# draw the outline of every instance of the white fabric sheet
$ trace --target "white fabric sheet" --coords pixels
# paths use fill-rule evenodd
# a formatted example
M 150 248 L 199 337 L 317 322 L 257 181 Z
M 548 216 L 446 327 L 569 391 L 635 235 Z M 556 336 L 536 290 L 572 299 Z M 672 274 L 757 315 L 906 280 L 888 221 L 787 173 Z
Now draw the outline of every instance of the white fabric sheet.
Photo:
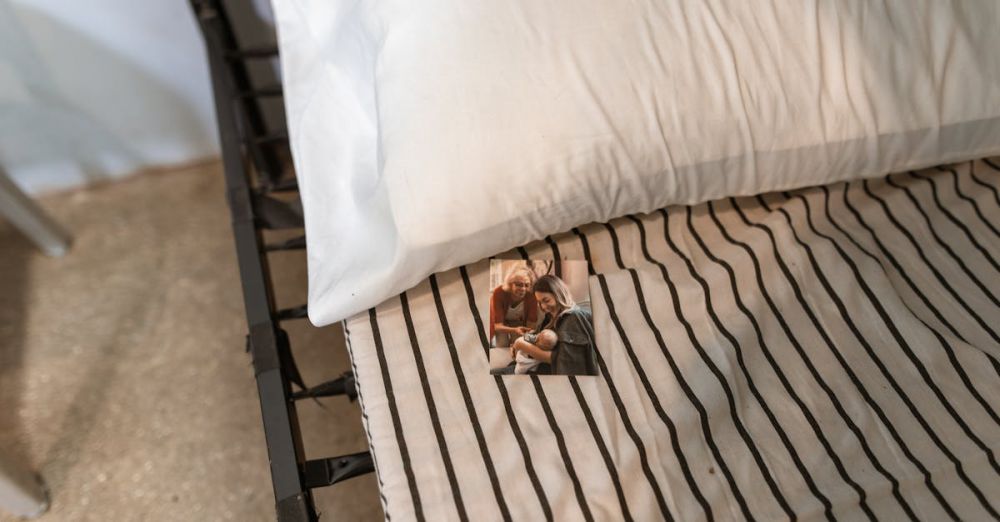
M 485 261 L 434 275 L 412 289 L 348 320 L 350 351 L 387 519 L 394 520 L 841 520 L 992 520 L 1000 508 L 1000 271 L 1000 164 L 974 163 L 937 170 L 751 198 L 729 199 L 592 225 L 526 247 L 532 257 L 588 258 L 600 376 L 490 376 L 484 325 L 488 318 L 489 263 Z

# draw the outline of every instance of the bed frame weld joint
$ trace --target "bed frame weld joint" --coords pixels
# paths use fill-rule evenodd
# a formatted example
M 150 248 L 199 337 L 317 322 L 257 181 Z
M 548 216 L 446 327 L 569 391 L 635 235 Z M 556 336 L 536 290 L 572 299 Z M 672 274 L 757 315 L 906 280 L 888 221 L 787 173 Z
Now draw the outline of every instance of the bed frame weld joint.
M 310 489 L 320 487 L 329 486 L 345 480 L 372 472 L 375 468 L 369 451 L 352 454 L 306 461 L 303 467 L 303 471 L 306 487 Z
M 350 401 L 354 401 L 357 397 L 357 391 L 354 376 L 352 371 L 347 371 L 337 378 L 298 392 L 292 393 L 292 398 L 296 400 L 310 398 L 330 397 L 340 395 L 346 395 Z

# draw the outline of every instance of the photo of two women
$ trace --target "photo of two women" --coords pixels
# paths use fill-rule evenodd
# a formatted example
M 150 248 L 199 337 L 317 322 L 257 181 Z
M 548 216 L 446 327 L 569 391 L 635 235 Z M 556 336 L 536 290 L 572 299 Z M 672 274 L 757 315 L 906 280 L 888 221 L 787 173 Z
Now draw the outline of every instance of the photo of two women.
M 587 265 L 585 261 L 501 260 L 493 259 L 491 263 L 489 336 L 491 344 L 490 355 L 490 373 L 496 375 L 597 375 L 596 346 L 589 294 Z

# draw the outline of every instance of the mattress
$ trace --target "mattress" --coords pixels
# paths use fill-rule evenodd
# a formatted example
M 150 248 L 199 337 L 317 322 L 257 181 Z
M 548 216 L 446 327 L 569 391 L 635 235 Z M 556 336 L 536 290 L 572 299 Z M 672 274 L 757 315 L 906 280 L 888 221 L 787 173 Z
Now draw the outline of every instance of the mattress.
M 983 160 L 866 180 L 664 209 L 580 227 L 501 255 L 588 260 L 599 376 L 490 376 L 487 357 L 488 259 L 430 276 L 413 288 L 345 321 L 351 357 L 387 520 L 619 520 L 866 519 L 979 520 L 998 517 L 1000 509 L 1000 416 L 1000 206 L 998 161 Z

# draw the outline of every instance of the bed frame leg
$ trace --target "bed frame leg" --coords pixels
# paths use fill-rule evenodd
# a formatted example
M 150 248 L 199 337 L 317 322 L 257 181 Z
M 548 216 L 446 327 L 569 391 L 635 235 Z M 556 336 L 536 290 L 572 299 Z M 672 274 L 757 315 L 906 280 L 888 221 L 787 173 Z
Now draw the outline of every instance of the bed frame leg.
M 46 512 L 49 506 L 48 494 L 42 481 L 38 476 L 21 467 L 16 465 L 0 454 L 0 508 L 16 516 L 26 518 L 35 518 Z
M 71 242 L 70 235 L 57 224 L 30 198 L 0 169 L 0 212 L 41 250 L 49 256 L 60 257 L 68 251 Z

